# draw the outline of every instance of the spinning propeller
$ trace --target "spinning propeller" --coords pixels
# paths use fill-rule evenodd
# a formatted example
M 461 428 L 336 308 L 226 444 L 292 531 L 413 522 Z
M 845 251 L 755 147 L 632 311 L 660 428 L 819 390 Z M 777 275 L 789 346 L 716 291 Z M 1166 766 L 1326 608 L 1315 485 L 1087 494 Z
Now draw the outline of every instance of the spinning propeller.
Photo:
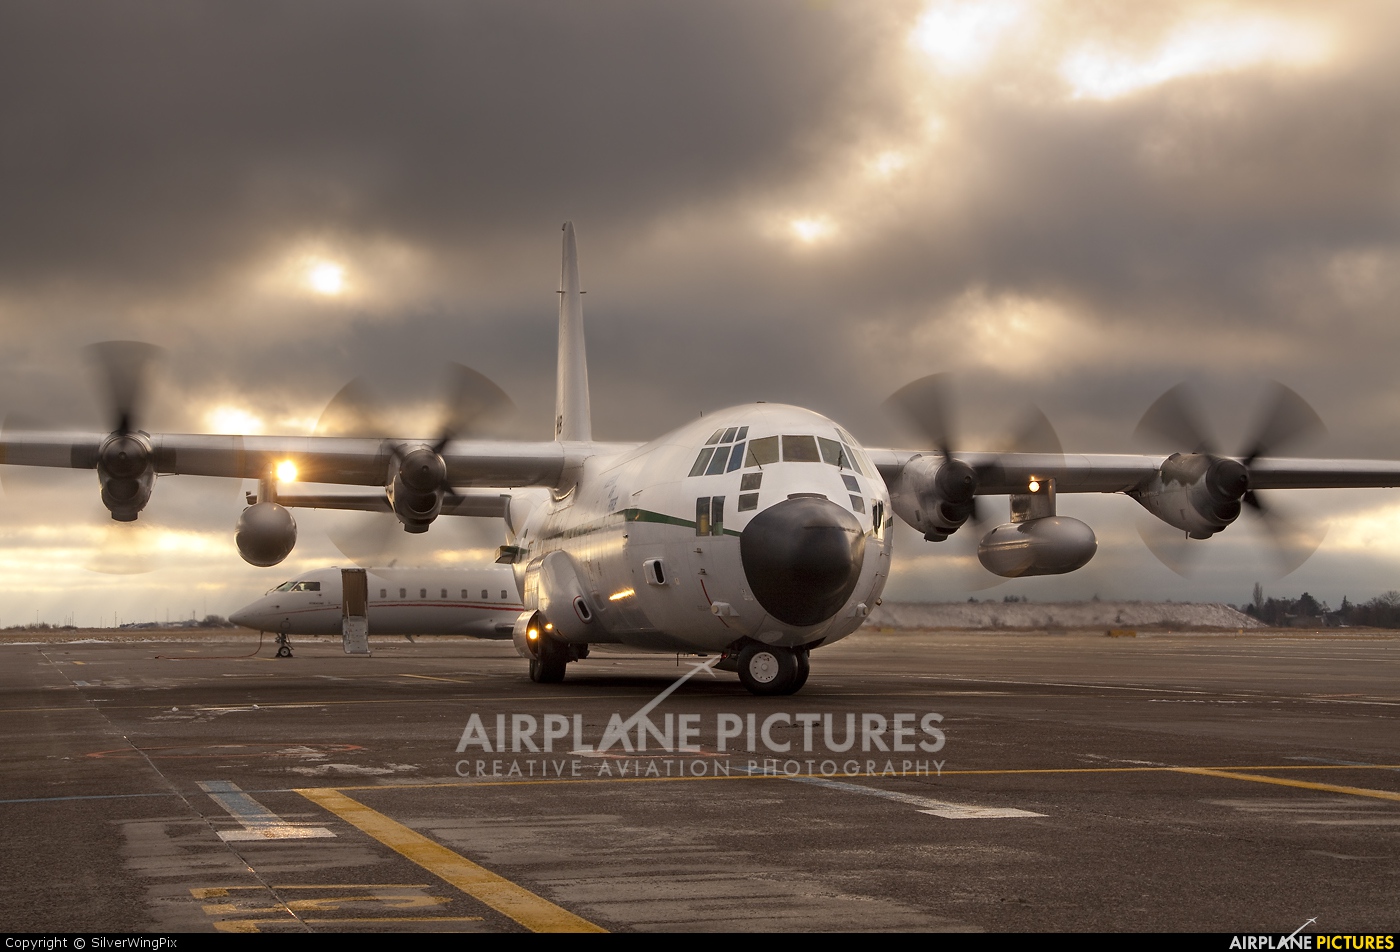
M 1155 401 L 1143 415 L 1134 433 L 1139 438 L 1163 443 L 1174 450 L 1210 457 L 1220 480 L 1243 492 L 1238 498 L 1245 509 L 1259 518 L 1271 541 L 1274 556 L 1284 576 L 1299 568 L 1320 545 L 1327 528 L 1295 521 L 1249 486 L 1251 471 L 1257 462 L 1276 454 L 1283 447 L 1323 434 L 1326 429 L 1316 412 L 1301 396 L 1281 383 L 1271 382 L 1243 453 L 1236 460 L 1218 455 L 1218 444 L 1204 423 L 1196 390 L 1185 382 L 1175 385 Z M 1184 534 L 1156 519 L 1139 520 L 1139 533 L 1154 555 L 1177 574 L 1188 575 L 1200 548 L 1191 544 Z
M 375 382 L 361 376 L 347 383 L 331 400 L 314 429 L 317 435 L 384 439 L 393 461 L 385 479 L 397 512 L 336 514 L 327 534 L 343 555 L 361 566 L 381 568 L 408 557 L 421 557 L 437 547 L 411 543 L 411 536 L 425 533 L 443 502 L 452 503 L 462 498 L 450 484 L 442 452 L 452 440 L 488 436 L 516 409 L 508 395 L 482 373 L 451 362 L 445 366 L 445 385 L 436 393 L 423 393 L 422 379 L 415 384 Z M 415 432 L 433 435 L 417 440 L 391 439 L 396 435 Z M 485 548 L 498 543 L 474 539 L 474 548 Z

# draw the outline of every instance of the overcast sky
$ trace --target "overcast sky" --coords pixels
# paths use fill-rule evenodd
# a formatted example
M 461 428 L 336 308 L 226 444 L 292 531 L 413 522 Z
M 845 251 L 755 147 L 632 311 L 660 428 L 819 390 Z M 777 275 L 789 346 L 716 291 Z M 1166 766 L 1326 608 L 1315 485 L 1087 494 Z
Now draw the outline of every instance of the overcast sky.
M 1140 451 L 1131 431 L 1156 396 L 1183 378 L 1199 381 L 1222 446 L 1242 444 L 1263 381 L 1280 379 L 1306 397 L 1330 428 L 1299 455 L 1400 458 L 1400 218 L 1400 8 L 1391 2 L 1279 3 L 888 2 L 529 3 L 179 2 L 126 4 L 8 3 L 0 8 L 0 405 L 14 424 L 103 425 L 81 346 L 108 338 L 161 342 L 171 358 L 143 425 L 153 431 L 307 433 L 342 384 L 365 373 L 395 403 L 422 401 L 446 358 L 492 376 L 520 405 L 516 433 L 547 439 L 552 413 L 560 222 L 575 221 L 580 245 L 596 436 L 646 440 L 707 410 L 757 399 L 806 405 L 834 417 L 870 446 L 918 444 L 880 405 L 892 390 L 931 371 L 959 372 L 962 444 L 990 448 L 1029 402 L 1041 406 L 1073 452 Z M 281 567 L 255 570 L 239 560 L 231 538 L 242 488 L 231 481 L 162 478 L 148 512 L 156 572 L 111 576 L 86 567 L 115 557 L 92 472 L 9 472 L 0 517 L 0 623 L 224 614 L 299 570 L 336 561 L 330 514 L 302 513 L 299 549 Z M 1139 506 L 1123 497 L 1062 497 L 1059 512 L 1089 520 L 1101 539 L 1097 558 L 1078 574 L 972 591 L 967 539 L 935 546 L 903 533 L 890 597 L 1161 598 L 1245 602 L 1256 579 L 1271 593 L 1361 599 L 1400 586 L 1400 491 L 1291 493 L 1282 503 L 1329 535 L 1303 569 L 1277 580 L 1258 529 L 1242 521 L 1208 544 L 1192 579 L 1157 564 L 1138 538 Z M 496 543 L 490 532 L 436 526 L 431 542 L 460 554 Z

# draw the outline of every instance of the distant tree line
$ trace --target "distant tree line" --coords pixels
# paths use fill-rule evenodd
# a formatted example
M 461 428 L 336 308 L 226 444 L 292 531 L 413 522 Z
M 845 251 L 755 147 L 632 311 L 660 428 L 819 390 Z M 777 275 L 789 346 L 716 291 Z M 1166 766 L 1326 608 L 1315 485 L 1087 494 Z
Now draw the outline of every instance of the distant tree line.
M 1400 591 L 1391 590 L 1360 604 L 1352 603 L 1345 595 L 1337 611 L 1332 610 L 1325 601 L 1321 603 L 1307 592 L 1296 598 L 1264 598 L 1261 584 L 1255 583 L 1252 602 L 1239 610 L 1273 627 L 1286 627 L 1294 625 L 1315 626 L 1356 626 L 1400 629 Z

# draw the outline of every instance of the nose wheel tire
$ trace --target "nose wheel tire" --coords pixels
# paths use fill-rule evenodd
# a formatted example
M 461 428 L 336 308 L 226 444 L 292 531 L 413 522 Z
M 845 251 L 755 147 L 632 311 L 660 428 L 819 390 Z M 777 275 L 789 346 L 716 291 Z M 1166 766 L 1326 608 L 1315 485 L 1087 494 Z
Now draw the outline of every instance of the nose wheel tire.
M 804 666 L 800 665 L 794 652 L 790 649 L 750 643 L 740 652 L 738 660 L 738 674 L 743 685 L 754 695 L 769 696 L 792 694 L 805 680 Z
M 538 654 L 529 660 L 529 672 L 531 681 L 538 683 L 558 684 L 564 680 L 568 661 L 567 650 L 549 640 L 542 640 L 538 648 Z

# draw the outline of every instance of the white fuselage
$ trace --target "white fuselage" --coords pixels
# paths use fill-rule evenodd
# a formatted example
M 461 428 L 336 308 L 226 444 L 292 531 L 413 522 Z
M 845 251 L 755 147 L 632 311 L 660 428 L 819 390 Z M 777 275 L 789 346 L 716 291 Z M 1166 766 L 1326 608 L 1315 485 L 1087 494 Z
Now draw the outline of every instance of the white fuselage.
M 793 406 L 753 404 L 710 414 L 653 442 L 615 453 L 586 456 L 569 493 L 527 489 L 513 497 L 508 522 L 518 551 L 515 568 L 527 610 L 541 610 L 563 640 L 577 644 L 610 642 L 666 651 L 721 651 L 747 639 L 787 647 L 826 645 L 856 630 L 880 598 L 888 576 L 891 547 L 886 486 L 862 449 L 828 418 Z M 840 508 L 858 556 L 831 612 L 808 624 L 782 620 L 766 607 L 787 594 L 780 573 L 756 580 L 752 558 L 741 555 L 742 534 L 754 519 L 791 498 L 822 498 Z
M 466 635 L 484 638 L 509 638 L 511 625 L 522 609 L 514 576 L 509 567 L 491 564 L 467 569 L 449 570 L 416 569 L 370 570 L 368 576 L 368 614 L 370 635 Z M 340 635 L 342 631 L 342 577 L 340 567 L 315 570 L 284 583 L 230 617 L 238 625 L 270 632 L 304 635 Z

